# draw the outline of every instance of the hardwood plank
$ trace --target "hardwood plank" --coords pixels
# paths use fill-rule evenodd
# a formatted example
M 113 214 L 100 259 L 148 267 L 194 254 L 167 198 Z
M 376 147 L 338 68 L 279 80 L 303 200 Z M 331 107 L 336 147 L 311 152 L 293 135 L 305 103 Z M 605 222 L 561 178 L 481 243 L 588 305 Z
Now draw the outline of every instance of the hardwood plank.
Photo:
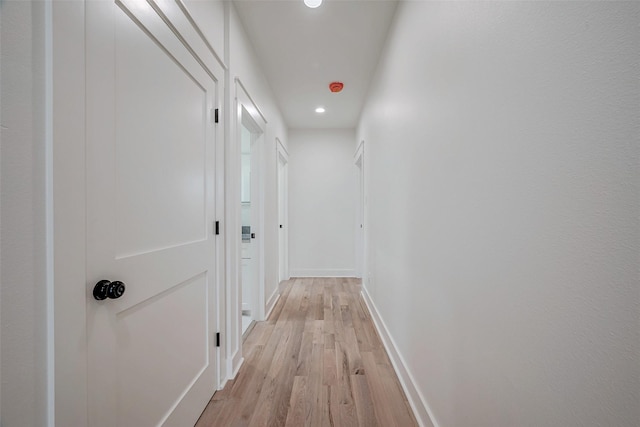
M 335 348 L 335 336 L 333 333 L 329 333 L 325 331 L 325 337 L 324 341 L 325 349 L 331 349 L 331 350 Z M 325 327 L 327 323 L 325 321 Z
M 325 402 L 322 406 L 323 411 L 322 414 L 322 427 L 333 427 L 340 426 L 339 420 L 334 408 L 332 406 L 332 386 L 322 386 L 322 398 L 323 402 Z
M 323 291 L 323 318 L 325 321 L 324 327 L 327 334 L 333 334 L 335 330 L 334 324 L 333 293 L 334 288 L 330 285 L 325 285 Z
M 340 425 L 357 425 L 357 416 L 354 404 L 353 392 L 350 369 L 348 351 L 345 343 L 335 342 L 336 350 L 335 348 L 338 376 L 338 386 L 331 389 L 336 391 L 334 394 L 335 400 L 332 400 L 339 416 Z
M 328 349 L 324 348 L 324 362 L 323 381 L 323 385 L 334 386 L 338 385 L 337 376 L 337 371 L 336 362 L 335 349 Z
M 228 382 L 224 389 L 215 393 L 195 427 L 257 426 L 262 427 L 300 426 L 337 427 L 362 426 L 366 427 L 385 426 L 409 427 L 417 424 L 360 294 L 361 286 L 359 280 L 340 278 L 305 278 L 286 281 L 280 285 L 281 295 L 268 321 L 258 322 L 243 343 L 244 363 L 235 379 Z
M 311 352 L 313 344 L 313 332 L 303 332 L 301 345 L 297 361 L 296 375 L 303 375 L 307 376 L 309 373 L 309 367 Z
M 355 405 L 358 419 L 358 425 L 364 427 L 375 427 L 379 425 L 375 416 L 375 412 L 366 376 L 364 375 L 353 375 L 352 378 Z
M 328 403 L 323 392 L 323 377 L 324 355 L 324 348 L 323 344 L 314 344 L 313 345 L 311 357 L 311 366 L 308 383 L 310 398 L 308 401 L 311 406 L 311 426 L 323 426 L 323 415 L 325 411 L 325 407 Z
M 302 327 L 300 322 L 286 322 L 281 325 L 283 331 L 277 348 L 272 360 L 256 405 L 253 409 L 253 414 L 249 426 L 280 426 L 285 424 L 293 381 L 297 365 L 295 361 L 300 348 L 300 331 Z
M 360 352 L 355 334 L 354 328 L 347 328 L 345 331 L 345 346 L 347 353 L 349 364 L 349 375 L 361 375 L 365 373 L 363 364 L 361 358 Z
M 297 427 L 309 425 L 310 419 L 310 410 L 311 406 L 309 404 L 307 394 L 307 376 L 295 376 L 293 384 L 290 405 L 290 410 L 287 416 L 285 427 Z

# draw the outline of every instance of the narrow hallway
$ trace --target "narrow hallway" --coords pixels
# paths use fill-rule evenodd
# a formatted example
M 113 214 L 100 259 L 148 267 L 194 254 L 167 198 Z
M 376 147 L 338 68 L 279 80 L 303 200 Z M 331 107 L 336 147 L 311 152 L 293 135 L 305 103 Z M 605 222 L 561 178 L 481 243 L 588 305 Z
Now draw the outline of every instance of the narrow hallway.
M 235 379 L 228 382 L 225 388 L 215 394 L 196 425 L 202 427 L 247 425 L 254 426 L 325 426 L 409 426 L 417 424 L 360 293 L 361 285 L 359 279 L 327 278 L 297 278 L 281 283 L 281 296 L 268 321 L 257 323 L 244 342 L 245 361 Z
M 0 427 L 382 426 L 461 427 L 640 427 L 640 1 L 195 0 L 36 1 L 0 1 Z

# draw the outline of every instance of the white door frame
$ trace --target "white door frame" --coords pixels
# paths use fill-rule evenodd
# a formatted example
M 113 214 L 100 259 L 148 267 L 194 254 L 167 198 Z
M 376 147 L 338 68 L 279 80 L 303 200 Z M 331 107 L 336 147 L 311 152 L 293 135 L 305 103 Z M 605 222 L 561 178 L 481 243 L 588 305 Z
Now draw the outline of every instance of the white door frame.
M 85 29 L 84 2 L 53 2 L 51 25 L 52 37 L 51 55 L 52 65 L 52 132 L 53 200 L 54 204 L 53 233 L 54 295 L 55 425 L 88 425 L 87 379 L 86 270 L 86 224 L 85 136 Z
M 50 138 L 48 142 L 51 170 L 49 175 L 53 208 L 53 216 L 50 233 L 53 237 L 53 255 L 51 268 L 53 272 L 53 350 L 55 365 L 53 390 L 55 401 L 53 425 L 81 426 L 88 425 L 87 348 L 87 329 L 86 308 L 87 298 L 91 298 L 91 290 L 86 277 L 86 234 L 85 115 L 85 3 L 81 1 L 52 2 L 46 29 L 50 43 L 46 46 L 48 66 L 52 74 L 47 86 L 50 114 Z M 184 4 L 178 4 L 186 18 L 176 29 L 208 65 L 216 61 L 226 73 L 228 68 L 212 50 L 207 48 L 208 43 Z M 225 251 L 217 250 L 218 279 L 223 273 Z M 216 129 L 217 149 L 222 147 L 224 126 L 222 120 Z M 216 209 L 219 219 L 225 210 L 221 190 L 217 195 Z M 224 91 L 222 74 L 218 82 L 217 104 L 222 105 Z M 218 164 L 217 178 L 224 175 L 223 168 Z M 219 298 L 216 312 L 220 313 L 223 301 Z M 216 155 L 216 162 L 223 162 L 223 156 Z M 223 380 L 226 375 L 218 375 L 219 380 Z M 224 243 L 218 241 L 217 248 Z M 222 288 L 218 282 L 218 291 Z
M 257 309 L 254 320 L 263 320 L 265 316 L 265 301 L 264 218 L 264 199 L 265 171 L 264 150 L 267 120 L 253 100 L 240 78 L 236 76 L 235 80 L 234 111 L 231 127 L 232 133 L 228 144 L 229 160 L 227 198 L 229 216 L 226 229 L 229 247 L 229 262 L 230 270 L 227 275 L 228 283 L 227 309 L 228 335 L 226 342 L 228 350 L 228 372 L 231 377 L 235 376 L 243 362 L 242 352 L 241 297 L 241 202 L 240 198 L 241 168 L 240 126 L 244 123 L 254 133 L 260 134 L 256 144 L 258 159 L 258 170 L 251 173 L 257 173 L 259 182 L 259 193 L 256 198 L 259 220 L 256 230 L 256 241 L 258 257 L 258 282 Z
M 358 187 L 356 191 L 357 198 L 356 203 L 355 245 L 356 251 L 355 257 L 356 261 L 356 277 L 364 278 L 365 264 L 365 238 L 365 170 L 364 147 L 364 140 L 362 140 L 358 146 L 354 155 L 354 163 L 356 167 L 357 180 L 356 180 Z
M 278 214 L 279 226 L 281 221 L 283 228 L 282 237 L 279 233 L 279 253 L 278 268 L 279 282 L 289 279 L 289 244 L 288 221 L 288 163 L 289 159 L 288 152 L 280 140 L 276 137 L 276 164 L 277 172 L 276 172 L 278 187 Z M 281 169 L 280 165 L 281 161 L 283 165 Z M 281 183 L 283 184 L 281 189 Z

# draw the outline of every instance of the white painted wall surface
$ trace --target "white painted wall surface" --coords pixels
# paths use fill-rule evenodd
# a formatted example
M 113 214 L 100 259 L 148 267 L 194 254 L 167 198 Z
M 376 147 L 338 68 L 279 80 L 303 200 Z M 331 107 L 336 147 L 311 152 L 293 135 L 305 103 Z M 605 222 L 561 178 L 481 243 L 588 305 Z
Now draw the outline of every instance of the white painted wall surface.
M 356 169 L 353 162 L 355 134 L 353 129 L 313 130 L 293 130 L 289 130 L 289 173 L 290 271 L 292 277 L 328 277 L 337 276 L 352 277 L 355 273 L 355 237 Z
M 7 1 L 0 6 L 1 47 L 0 96 L 1 100 L 0 125 L 1 132 L 0 195 L 0 216 L 2 220 L 0 228 L 0 288 L 1 298 L 0 307 L 1 373 L 1 390 L 0 424 L 5 427 L 47 426 L 47 314 L 45 213 L 45 2 L 29 2 Z
M 265 219 L 265 228 L 262 232 L 265 244 L 265 302 L 267 306 L 276 299 L 278 288 L 278 231 L 276 138 L 287 145 L 287 131 L 281 114 L 269 85 L 232 3 L 228 2 L 226 6 L 228 33 L 228 60 L 230 81 L 228 82 L 231 93 L 229 112 L 226 117 L 229 134 L 228 143 L 236 142 L 236 114 L 230 110 L 235 108 L 234 93 L 234 78 L 239 78 L 267 120 L 264 142 L 264 157 Z M 235 357 L 240 355 L 241 336 L 235 335 L 230 338 L 230 354 L 234 373 L 238 366 L 239 359 Z M 228 274 L 233 298 L 237 293 L 238 274 L 240 266 L 238 263 Z M 239 331 L 240 311 L 230 313 L 231 331 Z M 240 245 L 240 224 L 237 228 L 237 244 Z M 240 198 L 238 193 L 238 209 Z
M 640 2 L 401 2 L 361 119 L 358 138 L 367 142 L 368 231 L 368 291 L 389 333 L 420 396 L 432 412 L 434 424 L 442 427 L 599 426 L 631 427 L 640 425 L 640 299 L 638 267 L 640 232 L 639 216 L 640 48 Z M 292 170 L 296 166 L 297 135 L 291 134 Z M 292 176 L 292 203 L 299 188 Z

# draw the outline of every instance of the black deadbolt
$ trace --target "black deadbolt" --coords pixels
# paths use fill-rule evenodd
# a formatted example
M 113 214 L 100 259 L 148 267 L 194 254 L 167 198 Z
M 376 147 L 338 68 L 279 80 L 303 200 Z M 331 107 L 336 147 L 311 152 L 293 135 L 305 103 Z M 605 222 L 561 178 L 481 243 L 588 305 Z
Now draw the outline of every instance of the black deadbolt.
M 112 282 L 108 280 L 100 280 L 94 287 L 93 291 L 93 295 L 96 300 L 112 299 L 116 299 L 120 297 L 124 294 L 125 290 L 125 284 L 120 281 L 116 281 Z

